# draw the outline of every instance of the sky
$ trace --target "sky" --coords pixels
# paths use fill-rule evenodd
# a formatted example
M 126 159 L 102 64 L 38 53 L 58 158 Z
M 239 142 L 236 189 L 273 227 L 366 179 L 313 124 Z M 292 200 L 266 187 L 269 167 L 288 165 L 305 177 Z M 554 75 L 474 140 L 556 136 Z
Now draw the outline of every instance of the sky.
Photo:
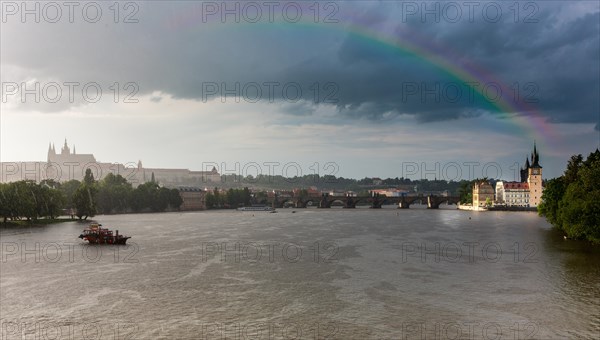
M 536 142 L 546 179 L 561 175 L 571 154 L 588 154 L 600 146 L 600 4 L 596 1 L 487 2 L 351 1 L 228 2 L 170 1 L 92 2 L 1 2 L 0 77 L 3 95 L 0 110 L 0 161 L 45 161 L 49 142 L 60 148 L 66 139 L 80 153 L 93 153 L 99 162 L 142 163 L 145 167 L 205 170 L 216 166 L 220 173 L 293 175 L 328 174 L 349 178 L 398 177 L 456 180 L 486 177 L 514 180 Z

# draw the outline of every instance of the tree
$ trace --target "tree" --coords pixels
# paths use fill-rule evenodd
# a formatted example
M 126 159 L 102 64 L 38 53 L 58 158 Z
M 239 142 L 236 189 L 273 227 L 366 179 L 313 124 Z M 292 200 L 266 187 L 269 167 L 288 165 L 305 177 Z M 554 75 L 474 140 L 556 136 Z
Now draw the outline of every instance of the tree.
M 49 201 L 50 197 L 50 191 L 48 186 L 42 185 L 34 185 L 30 186 L 34 196 L 36 213 L 35 219 L 39 216 L 48 216 L 47 202 Z
M 252 204 L 251 203 L 252 196 L 248 187 L 245 187 L 243 190 L 242 201 L 243 199 L 243 204 L 244 206 L 248 206 Z
M 152 199 L 151 210 L 155 212 L 160 212 L 165 211 L 168 206 L 169 200 L 169 196 L 170 190 L 166 188 L 162 187 L 163 188 L 156 188 L 156 189 L 152 194 Z
M 205 202 L 207 209 L 211 209 L 215 207 L 216 207 L 216 198 L 214 194 L 212 192 L 208 191 L 206 194 L 205 198 Z
M 597 149 L 596 152 L 592 153 L 584 163 L 580 154 L 572 156 L 565 172 L 562 177 L 548 181 L 542 195 L 542 202 L 538 208 L 538 212 L 557 228 L 565 233 L 569 238 L 590 240 L 595 243 L 600 243 L 600 154 Z
M 221 196 L 217 187 L 215 187 L 213 191 L 214 199 L 215 203 L 214 207 L 221 207 L 223 202 Z
M 131 206 L 133 210 L 137 212 L 145 210 L 149 210 L 156 206 L 155 200 L 158 190 L 158 185 L 153 182 L 147 182 L 140 185 L 133 190 L 131 198 Z
M 96 190 L 94 186 L 88 185 L 86 183 L 82 183 L 75 193 L 73 198 L 76 211 L 76 215 L 80 220 L 95 216 L 96 212 L 96 208 L 95 199 Z
M 52 219 L 60 215 L 65 202 L 63 193 L 59 190 L 52 187 L 50 185 L 57 185 L 57 183 L 47 182 L 42 181 L 40 184 L 33 187 L 35 194 L 37 217 L 48 217 Z
M 83 181 L 84 184 L 89 185 L 93 185 L 95 182 L 95 180 L 92 172 L 90 168 L 88 168 L 85 173 Z
M 229 208 L 233 208 L 241 206 L 248 206 L 252 204 L 252 195 L 247 187 L 241 189 L 228 189 L 225 195 L 221 194 L 216 187 L 212 192 L 208 191 L 206 194 L 205 199 L 207 209 L 222 208 L 222 207 Z M 260 196 L 261 193 L 257 193 L 257 197 Z M 265 199 L 267 194 L 264 194 Z
M 130 197 L 132 190 L 131 184 L 127 182 L 127 180 L 120 175 L 116 175 L 109 173 L 104 179 L 98 182 L 97 205 L 99 212 L 109 214 L 113 212 L 122 212 L 129 209 Z
M 183 202 L 177 189 L 170 189 L 163 187 L 161 187 L 155 182 L 150 181 L 140 185 L 131 192 L 131 208 L 137 212 L 147 210 L 155 212 L 160 212 L 164 211 L 169 207 L 172 209 L 178 209 Z
M 566 189 L 564 177 L 563 176 L 546 181 L 541 199 L 541 202 L 538 206 L 538 212 L 541 216 L 545 216 L 550 223 L 554 225 L 560 225 L 562 224 L 559 218 L 559 204 L 565 193 Z
M 559 221 L 562 222 L 562 228 L 570 237 L 578 239 L 586 239 L 600 244 L 600 161 L 595 161 L 594 163 L 583 167 L 579 170 L 577 180 L 568 186 L 564 196 L 560 202 L 561 210 L 559 216 Z
M 179 194 L 179 190 L 175 189 L 170 189 L 169 194 L 168 203 L 171 208 L 179 210 L 180 207 L 183 202 L 183 200 Z
M 583 158 L 581 154 L 577 154 L 579 155 L 573 155 L 570 159 L 567 165 L 567 168 L 564 174 L 564 176 L 565 184 L 568 185 L 576 181 L 578 176 L 578 172 L 583 163 Z
M 461 204 L 465 204 L 472 203 L 473 199 L 472 194 L 473 182 L 469 181 L 461 181 L 459 190 L 460 202 Z
M 236 194 L 237 194 L 233 189 L 229 189 L 227 193 L 227 200 L 226 198 L 227 204 L 231 207 L 232 207 L 236 206 L 237 200 Z
M 64 208 L 70 210 L 75 208 L 74 197 L 76 190 L 80 187 L 81 183 L 77 180 L 72 180 L 68 181 L 61 184 L 59 189 L 62 193 L 64 198 Z
M 65 203 L 65 198 L 63 194 L 60 190 L 55 189 L 51 189 L 49 193 L 48 199 L 46 202 L 46 208 L 47 216 L 53 219 L 59 216 L 62 212 L 62 208 Z
M 83 181 L 74 193 L 73 198 L 74 205 L 77 211 L 76 215 L 80 220 L 95 216 L 96 212 L 96 196 L 97 190 L 96 183 L 92 174 L 91 169 L 87 168 Z
M 15 218 L 16 206 L 18 202 L 15 194 L 14 187 L 14 183 L 8 183 L 4 184 L 0 183 L 0 217 L 1 215 L 5 224 L 8 218 Z
M 4 184 L 0 184 L 0 214 L 3 218 L 4 222 L 8 219 L 16 220 L 24 217 L 28 220 L 35 220 L 40 217 L 47 217 L 54 218 L 60 214 L 61 209 L 64 204 L 64 199 L 62 193 L 57 189 L 50 187 L 46 181 L 39 184 L 29 180 Z
M 15 198 L 18 203 L 15 207 L 14 213 L 17 218 L 24 217 L 29 221 L 29 220 L 37 218 L 37 201 L 35 196 L 36 186 L 35 182 L 29 180 L 25 181 L 21 181 L 15 182 L 13 188 L 14 188 Z

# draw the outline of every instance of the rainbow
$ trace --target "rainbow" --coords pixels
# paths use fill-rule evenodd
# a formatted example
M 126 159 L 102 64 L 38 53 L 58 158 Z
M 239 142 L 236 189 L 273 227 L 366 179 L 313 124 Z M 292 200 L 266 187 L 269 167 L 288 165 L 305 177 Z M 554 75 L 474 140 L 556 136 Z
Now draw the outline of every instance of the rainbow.
M 246 29 L 250 27 L 264 27 L 282 28 L 315 29 L 335 30 L 367 41 L 377 48 L 382 48 L 408 55 L 436 68 L 444 74 L 472 88 L 475 93 L 492 107 L 496 113 L 496 117 L 507 121 L 522 131 L 529 140 L 536 140 L 539 145 L 550 147 L 550 142 L 556 142 L 558 135 L 553 127 L 536 107 L 522 98 L 523 92 L 520 88 L 518 97 L 505 95 L 509 93 L 514 94 L 514 89 L 497 78 L 492 71 L 483 68 L 471 61 L 465 59 L 449 47 L 434 42 L 418 32 L 410 30 L 407 25 L 401 35 L 392 29 L 384 27 L 377 27 L 377 19 L 351 12 L 341 13 L 335 17 L 340 23 L 333 23 L 315 22 L 312 15 L 303 15 L 299 21 L 293 23 L 277 21 L 273 22 L 264 22 L 229 25 L 222 25 L 219 16 L 214 16 L 207 22 L 200 21 L 201 13 L 191 11 L 170 18 L 166 26 L 172 29 L 183 29 L 201 26 L 204 31 L 208 26 L 215 30 L 217 27 L 240 26 Z M 482 86 L 473 87 L 467 84 L 492 84 L 501 90 L 502 95 L 493 100 L 489 99 Z M 312 2 L 300 2 L 302 8 L 305 13 L 310 13 L 308 6 L 313 6 Z M 362 20 L 356 19 L 362 16 Z

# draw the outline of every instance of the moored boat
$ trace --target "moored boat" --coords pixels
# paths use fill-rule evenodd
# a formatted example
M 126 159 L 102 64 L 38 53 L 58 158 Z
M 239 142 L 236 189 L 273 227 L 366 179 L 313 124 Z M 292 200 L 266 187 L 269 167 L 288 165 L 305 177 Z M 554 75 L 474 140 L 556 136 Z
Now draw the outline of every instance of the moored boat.
M 97 223 L 92 223 L 89 227 L 83 230 L 82 234 L 78 237 L 92 244 L 114 244 L 125 245 L 127 241 L 131 237 L 120 235 L 117 229 L 113 235 L 113 231 L 106 228 L 102 228 L 102 225 Z

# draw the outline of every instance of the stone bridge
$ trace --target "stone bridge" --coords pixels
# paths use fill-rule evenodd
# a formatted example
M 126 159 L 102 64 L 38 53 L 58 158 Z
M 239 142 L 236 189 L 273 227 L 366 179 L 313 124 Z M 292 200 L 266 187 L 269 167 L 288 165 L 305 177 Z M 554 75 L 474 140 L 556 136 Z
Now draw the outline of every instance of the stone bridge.
M 417 202 L 427 205 L 428 209 L 438 209 L 442 203 L 455 204 L 460 203 L 460 198 L 455 196 L 436 196 L 432 195 L 424 196 L 412 196 L 390 197 L 381 196 L 377 195 L 373 196 L 360 196 L 356 197 L 346 196 L 331 196 L 324 193 L 321 197 L 289 198 L 284 198 L 276 197 L 263 200 L 261 203 L 270 205 L 274 208 L 282 208 L 287 205 L 291 205 L 296 208 L 305 208 L 308 206 L 316 206 L 319 208 L 331 208 L 332 204 L 336 203 L 341 204 L 345 208 L 356 208 L 357 204 L 364 204 L 376 209 L 380 208 L 384 205 L 397 205 L 398 208 L 407 209 L 413 204 Z

